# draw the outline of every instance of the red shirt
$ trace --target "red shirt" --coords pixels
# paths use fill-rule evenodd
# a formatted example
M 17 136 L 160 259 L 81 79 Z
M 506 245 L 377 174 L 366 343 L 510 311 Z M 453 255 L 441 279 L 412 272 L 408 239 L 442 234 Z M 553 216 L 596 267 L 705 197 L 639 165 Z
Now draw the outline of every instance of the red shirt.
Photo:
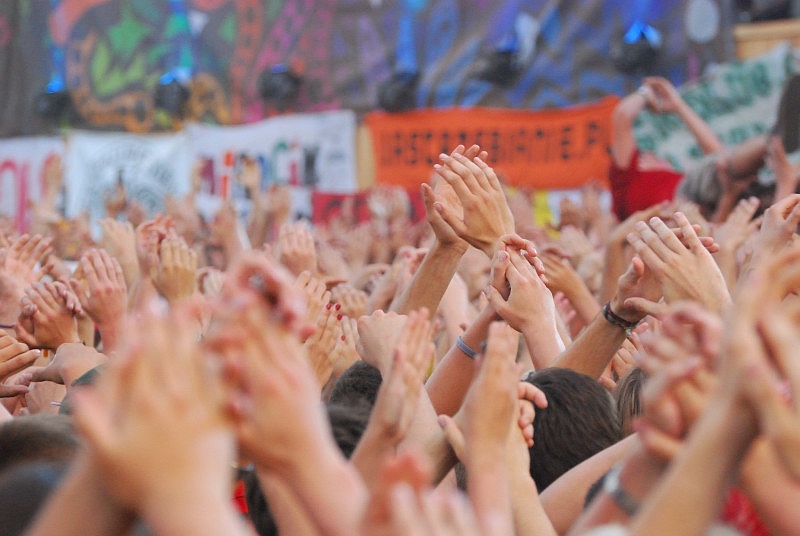
M 619 220 L 622 221 L 635 212 L 673 198 L 676 189 L 683 176 L 676 171 L 665 169 L 639 170 L 639 150 L 636 149 L 627 168 L 620 168 L 612 161 L 609 178 L 611 187 L 613 209 Z

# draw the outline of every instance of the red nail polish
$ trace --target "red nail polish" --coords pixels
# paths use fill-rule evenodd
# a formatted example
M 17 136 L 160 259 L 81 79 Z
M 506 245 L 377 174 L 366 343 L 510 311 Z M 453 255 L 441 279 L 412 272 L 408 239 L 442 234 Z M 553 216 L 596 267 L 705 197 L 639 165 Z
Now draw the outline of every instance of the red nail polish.
M 341 339 L 342 341 L 346 341 L 346 337 L 343 335 L 342 334 Z
M 326 305 L 326 309 L 329 310 L 331 309 L 332 305 L 333 304 L 329 303 L 327 304 Z
M 341 304 L 336 304 L 335 309 L 337 311 L 339 311 L 341 308 Z
M 338 314 L 337 316 L 337 320 L 341 320 L 343 316 L 342 314 Z

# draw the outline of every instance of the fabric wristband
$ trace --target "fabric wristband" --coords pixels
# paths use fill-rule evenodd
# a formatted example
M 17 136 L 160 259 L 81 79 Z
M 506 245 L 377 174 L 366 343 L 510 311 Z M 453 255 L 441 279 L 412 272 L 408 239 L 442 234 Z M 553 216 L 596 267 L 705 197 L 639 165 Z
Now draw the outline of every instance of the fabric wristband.
M 478 352 L 469 347 L 463 340 L 461 336 L 458 336 L 455 343 L 457 348 L 462 351 L 465 355 L 471 359 L 474 359 L 478 354 Z
M 637 327 L 639 323 L 638 321 L 634 322 L 629 321 L 619 316 L 613 312 L 610 306 L 610 302 L 607 302 L 602 308 L 602 313 L 604 317 L 609 323 L 622 329 L 626 332 L 626 336 L 630 337 L 633 329 Z

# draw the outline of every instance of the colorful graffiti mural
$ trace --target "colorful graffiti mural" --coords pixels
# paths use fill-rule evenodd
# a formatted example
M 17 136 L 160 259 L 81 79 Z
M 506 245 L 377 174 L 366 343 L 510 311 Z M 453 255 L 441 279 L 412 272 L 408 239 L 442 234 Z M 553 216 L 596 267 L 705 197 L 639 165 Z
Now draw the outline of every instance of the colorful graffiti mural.
M 609 59 L 609 47 L 639 18 L 658 29 L 664 37 L 662 55 L 654 70 L 678 83 L 698 74 L 706 64 L 727 60 L 732 56 L 730 2 L 714 0 L 719 22 L 717 32 L 693 38 L 685 15 L 691 0 L 385 0 L 6 0 L 0 3 L 0 68 L 4 74 L 0 89 L 0 136 L 30 135 L 52 131 L 52 122 L 31 116 L 33 99 L 60 70 L 74 99 L 75 113 L 68 122 L 82 127 L 143 132 L 175 129 L 181 124 L 153 106 L 153 91 L 163 73 L 180 67 L 193 74 L 188 119 L 220 124 L 242 124 L 277 114 L 258 95 L 258 76 L 277 63 L 289 65 L 303 76 L 300 92 L 290 112 L 309 112 L 348 108 L 363 113 L 376 107 L 378 86 L 394 72 L 415 72 L 420 75 L 414 103 L 417 107 L 486 106 L 537 109 L 583 103 L 611 94 L 619 95 L 636 86 L 639 76 L 620 74 Z M 496 50 L 513 50 L 520 70 L 512 83 L 503 88 L 477 77 L 476 66 Z

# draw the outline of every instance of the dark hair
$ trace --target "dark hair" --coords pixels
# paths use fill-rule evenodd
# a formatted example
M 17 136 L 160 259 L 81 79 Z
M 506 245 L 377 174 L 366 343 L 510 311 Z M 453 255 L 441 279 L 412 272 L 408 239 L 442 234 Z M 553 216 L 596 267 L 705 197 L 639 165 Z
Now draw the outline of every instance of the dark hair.
M 57 486 L 66 472 L 68 464 L 64 462 L 54 463 L 35 462 L 37 463 L 21 463 L 5 471 L 0 478 L 0 525 L 4 536 L 22 536 L 50 494 Z
M 79 444 L 79 439 L 68 416 L 38 414 L 28 416 L 17 417 L 0 425 L 0 472 L 22 463 L 31 462 L 66 462 L 71 460 L 77 451 Z
M 540 493 L 560 476 L 583 461 L 621 440 L 620 424 L 614 401 L 610 393 L 591 377 L 569 369 L 559 368 L 548 368 L 529 375 L 526 380 L 543 391 L 547 397 L 548 405 L 546 409 L 537 409 L 534 421 L 534 445 L 530 450 L 530 471 Z
M 349 405 L 356 401 L 366 402 L 370 409 L 374 404 L 382 382 L 382 377 L 379 370 L 360 359 L 344 371 L 334 385 L 329 398 L 330 403 L 338 403 Z

